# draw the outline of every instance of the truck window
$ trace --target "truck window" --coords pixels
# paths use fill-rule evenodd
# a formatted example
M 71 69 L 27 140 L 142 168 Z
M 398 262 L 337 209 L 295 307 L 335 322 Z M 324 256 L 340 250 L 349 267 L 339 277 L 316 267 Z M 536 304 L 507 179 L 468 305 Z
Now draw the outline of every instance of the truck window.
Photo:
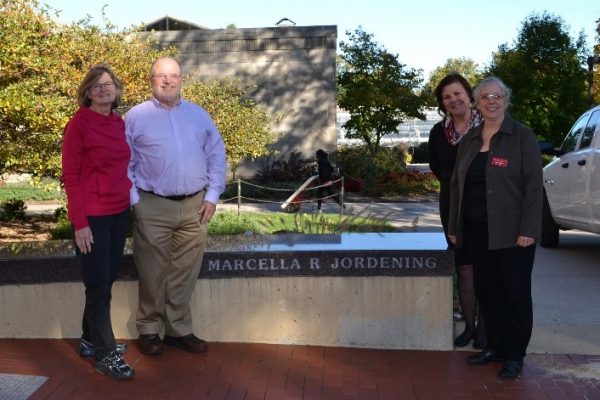
M 596 110 L 591 116 L 583 132 L 579 148 L 582 149 L 590 146 L 594 136 L 597 127 L 600 120 L 600 110 Z
M 567 153 L 573 151 L 577 148 L 577 144 L 580 137 L 585 127 L 589 117 L 589 114 L 585 114 L 576 122 L 570 131 L 565 138 L 561 147 L 561 153 Z

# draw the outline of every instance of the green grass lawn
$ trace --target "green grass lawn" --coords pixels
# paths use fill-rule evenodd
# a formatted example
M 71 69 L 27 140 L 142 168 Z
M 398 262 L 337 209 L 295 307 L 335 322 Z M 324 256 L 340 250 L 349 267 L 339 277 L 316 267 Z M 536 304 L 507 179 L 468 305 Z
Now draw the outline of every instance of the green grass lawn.
M 326 234 L 348 232 L 392 232 L 397 230 L 385 220 L 361 215 L 341 215 L 332 213 L 316 214 L 310 214 L 298 213 L 294 214 L 280 213 L 256 213 L 244 212 L 239 215 L 235 212 L 226 211 L 215 214 L 208 227 L 208 235 L 235 235 L 251 233 L 260 234 L 294 233 L 311 234 Z M 72 234 L 70 222 L 63 216 L 51 231 L 51 238 L 55 240 L 62 239 L 70 239 Z
M 0 203 L 14 199 L 18 200 L 29 201 L 56 200 L 62 201 L 64 198 L 64 194 L 62 190 L 58 189 L 58 184 L 55 182 L 43 182 L 43 184 L 39 186 L 33 186 L 29 183 L 25 182 L 19 182 L 17 183 L 8 183 L 0 187 Z
M 346 215 L 342 216 L 333 213 L 315 214 L 298 213 L 294 214 L 280 213 L 243 213 L 239 215 L 234 212 L 218 212 L 209 223 L 209 235 L 227 235 L 240 234 L 250 232 L 267 234 L 286 233 L 322 234 L 348 232 L 390 232 L 396 230 L 387 221 L 363 215 Z

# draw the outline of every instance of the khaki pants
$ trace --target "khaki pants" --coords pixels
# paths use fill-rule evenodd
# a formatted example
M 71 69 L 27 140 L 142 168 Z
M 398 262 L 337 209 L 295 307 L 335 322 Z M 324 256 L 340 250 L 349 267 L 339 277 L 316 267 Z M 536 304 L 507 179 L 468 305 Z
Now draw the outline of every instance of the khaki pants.
M 204 191 L 184 200 L 174 201 L 140 191 L 140 200 L 134 207 L 135 222 L 133 240 L 133 252 L 139 278 L 139 305 L 136 319 L 136 323 L 139 334 L 159 334 L 164 326 L 166 335 L 179 337 L 193 333 L 190 303 L 191 296 L 200 272 L 207 236 L 207 224 L 200 224 L 198 211 L 204 198 Z

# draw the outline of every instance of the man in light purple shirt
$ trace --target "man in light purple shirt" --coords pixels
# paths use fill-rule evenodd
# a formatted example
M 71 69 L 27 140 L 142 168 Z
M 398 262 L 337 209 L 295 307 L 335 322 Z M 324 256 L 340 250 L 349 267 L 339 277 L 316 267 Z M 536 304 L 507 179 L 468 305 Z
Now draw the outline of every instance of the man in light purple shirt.
M 131 194 L 135 220 L 133 250 L 139 278 L 139 305 L 136 319 L 141 353 L 148 355 L 162 354 L 163 343 L 186 351 L 199 353 L 207 350 L 206 342 L 193 335 L 190 300 L 198 277 L 206 244 L 208 223 L 215 212 L 219 197 L 225 188 L 226 168 L 225 146 L 219 132 L 206 110 L 181 98 L 182 73 L 179 64 L 173 58 L 159 58 L 153 64 L 151 70 L 153 98 L 134 107 L 126 115 L 126 134 L 132 153 L 128 174 L 134 183 Z M 165 335 L 162 342 L 159 335 L 163 328 Z

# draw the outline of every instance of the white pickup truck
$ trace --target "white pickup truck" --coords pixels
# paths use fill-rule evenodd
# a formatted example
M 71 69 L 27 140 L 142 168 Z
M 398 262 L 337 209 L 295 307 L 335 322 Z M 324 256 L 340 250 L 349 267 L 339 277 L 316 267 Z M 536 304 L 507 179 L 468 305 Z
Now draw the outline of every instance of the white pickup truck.
M 557 247 L 559 243 L 559 229 L 577 229 L 589 232 L 600 233 L 600 106 L 596 106 L 583 114 L 577 121 L 566 136 L 554 159 L 543 169 L 544 191 L 544 209 L 543 213 L 541 247 Z

